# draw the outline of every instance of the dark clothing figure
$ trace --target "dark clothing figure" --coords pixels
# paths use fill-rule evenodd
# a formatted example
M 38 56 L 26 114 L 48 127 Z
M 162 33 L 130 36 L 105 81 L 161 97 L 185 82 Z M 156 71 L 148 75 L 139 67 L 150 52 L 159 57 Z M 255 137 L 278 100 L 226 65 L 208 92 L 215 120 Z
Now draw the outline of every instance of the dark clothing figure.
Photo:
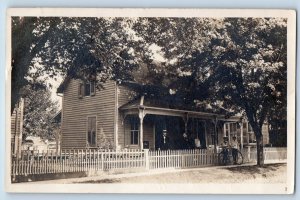
M 234 164 L 235 164 L 237 163 L 238 151 L 239 144 L 238 143 L 235 136 L 234 135 L 233 140 L 230 145 L 232 149 L 232 153 L 233 159 Z
M 232 148 L 232 151 L 233 161 L 235 165 L 237 163 L 237 159 L 238 151 L 236 148 Z
M 228 153 L 229 155 L 228 148 L 228 138 L 226 137 L 223 138 L 223 143 L 221 143 L 222 152 L 224 156 L 223 157 L 223 164 L 227 164 L 228 160 L 227 161 L 228 157 Z

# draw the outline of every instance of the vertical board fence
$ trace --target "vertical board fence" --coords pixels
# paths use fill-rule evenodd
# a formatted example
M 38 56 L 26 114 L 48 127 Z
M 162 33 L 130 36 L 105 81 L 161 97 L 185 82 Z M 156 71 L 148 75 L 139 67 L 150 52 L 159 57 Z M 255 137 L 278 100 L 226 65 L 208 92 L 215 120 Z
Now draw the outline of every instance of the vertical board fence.
M 104 151 L 88 149 L 77 149 L 75 150 L 64 150 L 58 155 L 54 152 L 48 152 L 30 151 L 22 152 L 21 156 L 12 157 L 11 164 L 11 175 L 14 176 L 24 175 L 45 174 L 77 172 L 102 171 L 108 171 L 116 169 L 142 169 L 149 170 L 171 168 L 193 168 L 198 167 L 218 165 L 218 154 L 211 150 L 200 149 L 184 150 L 148 151 L 150 150 L 124 150 L 120 151 L 106 150 Z M 264 148 L 265 163 L 279 162 L 286 161 L 287 152 L 286 148 Z M 256 148 L 246 148 L 242 151 L 244 158 L 244 162 L 256 162 Z
M 285 147 L 266 147 L 265 146 L 263 156 L 264 154 L 264 161 L 267 165 L 267 163 L 286 162 L 287 156 L 287 148 Z M 257 160 L 257 149 L 254 147 L 243 148 L 242 153 L 244 158 L 244 162 L 256 162 Z

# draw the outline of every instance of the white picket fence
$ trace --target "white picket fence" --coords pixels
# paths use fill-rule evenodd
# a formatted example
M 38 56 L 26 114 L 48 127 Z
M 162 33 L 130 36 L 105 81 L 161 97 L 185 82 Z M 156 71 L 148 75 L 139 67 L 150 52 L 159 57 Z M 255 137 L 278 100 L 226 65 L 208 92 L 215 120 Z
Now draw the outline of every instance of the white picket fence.
M 56 155 L 52 153 L 46 152 L 27 152 L 27 154 L 23 154 L 20 158 L 16 158 L 12 160 L 12 175 L 48 174 L 55 173 L 81 172 L 94 171 L 105 171 L 115 169 L 140 168 L 145 168 L 145 152 L 137 150 L 115 151 L 110 150 L 104 151 L 95 150 L 89 149 L 91 150 L 66 150 L 62 151 L 60 155 Z
M 149 152 L 149 169 L 153 169 L 174 168 L 191 168 L 195 167 L 208 166 L 217 165 L 218 163 L 217 154 L 210 150 L 200 149 L 193 149 L 189 150 L 175 150 L 159 151 L 155 151 Z
M 127 150 L 117 151 L 109 150 L 105 151 L 95 150 L 64 150 L 58 156 L 53 152 L 47 152 L 29 151 L 24 153 L 19 157 L 13 157 L 11 164 L 11 175 L 14 176 L 24 175 L 43 174 L 78 172 L 101 171 L 108 171 L 116 169 L 142 169 L 149 170 L 169 168 L 190 168 L 208 166 L 218 165 L 218 154 L 211 150 L 200 149 L 184 150 L 149 151 L 147 150 Z M 268 163 L 286 161 L 286 148 L 264 148 L 265 162 Z M 246 149 L 243 150 L 244 162 L 252 162 L 256 161 L 256 148 Z

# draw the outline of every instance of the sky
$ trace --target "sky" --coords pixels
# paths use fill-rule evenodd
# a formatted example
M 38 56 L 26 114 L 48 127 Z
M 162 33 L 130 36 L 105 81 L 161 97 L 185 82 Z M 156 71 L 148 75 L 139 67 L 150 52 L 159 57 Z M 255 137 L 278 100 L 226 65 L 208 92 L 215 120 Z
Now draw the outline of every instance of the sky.
M 53 80 L 55 79 L 50 79 L 46 82 L 49 83 L 52 85 L 52 88 L 50 89 L 51 93 L 51 97 L 54 101 L 58 101 L 59 105 L 59 109 L 63 108 L 62 107 L 62 97 L 57 95 L 56 91 L 60 84 L 63 80 L 63 77 L 59 76 L 58 78 L 57 76 L 57 81 Z

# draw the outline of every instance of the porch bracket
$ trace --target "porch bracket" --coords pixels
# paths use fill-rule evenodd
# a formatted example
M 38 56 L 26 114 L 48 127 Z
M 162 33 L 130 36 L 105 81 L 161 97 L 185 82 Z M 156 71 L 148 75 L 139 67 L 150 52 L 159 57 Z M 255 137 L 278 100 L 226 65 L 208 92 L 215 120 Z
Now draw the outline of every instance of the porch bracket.
M 125 118 L 127 117 L 127 113 L 121 113 L 121 124 L 124 125 Z

